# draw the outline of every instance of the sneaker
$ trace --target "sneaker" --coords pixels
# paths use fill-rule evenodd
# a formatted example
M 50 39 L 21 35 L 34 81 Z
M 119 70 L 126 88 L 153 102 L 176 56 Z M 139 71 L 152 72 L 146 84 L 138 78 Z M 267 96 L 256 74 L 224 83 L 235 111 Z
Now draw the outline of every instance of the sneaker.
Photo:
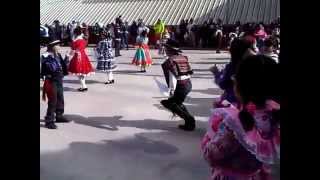
M 45 127 L 49 129 L 57 129 L 57 126 L 53 123 L 55 122 L 48 122 L 50 123 L 45 123 Z
M 56 117 L 56 123 L 67 123 L 71 121 L 67 119 L 63 116 L 59 117 Z
M 82 92 L 87 91 L 88 91 L 88 88 L 79 88 L 78 91 Z

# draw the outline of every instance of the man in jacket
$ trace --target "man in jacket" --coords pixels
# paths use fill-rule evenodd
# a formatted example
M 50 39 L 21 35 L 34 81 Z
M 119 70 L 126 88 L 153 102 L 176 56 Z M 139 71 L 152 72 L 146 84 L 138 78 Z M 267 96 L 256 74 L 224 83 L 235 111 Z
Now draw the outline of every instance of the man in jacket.
M 182 51 L 179 49 L 179 45 L 175 40 L 169 39 L 165 45 L 164 43 L 166 53 L 168 58 L 162 65 L 162 66 L 169 89 L 173 90 L 172 96 L 169 99 L 160 101 L 162 105 L 173 113 L 177 115 L 186 121 L 184 125 L 179 125 L 178 127 L 183 130 L 188 131 L 193 131 L 195 128 L 195 118 L 189 113 L 187 109 L 183 104 L 186 97 L 190 92 L 192 88 L 191 77 L 193 72 L 188 61 L 188 57 L 181 55 Z M 170 82 L 176 78 L 176 83 Z
M 157 22 L 154 26 L 155 34 L 155 39 L 158 45 L 160 40 L 162 38 L 162 34 L 163 34 L 165 30 L 165 26 L 164 22 L 160 19 L 159 18 Z

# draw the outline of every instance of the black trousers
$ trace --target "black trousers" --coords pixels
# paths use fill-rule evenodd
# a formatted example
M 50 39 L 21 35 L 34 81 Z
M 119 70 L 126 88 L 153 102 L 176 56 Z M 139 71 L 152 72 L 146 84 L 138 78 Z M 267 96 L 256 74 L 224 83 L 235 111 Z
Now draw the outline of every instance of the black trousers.
M 185 120 L 185 124 L 188 125 L 194 126 L 195 125 L 195 121 L 193 116 L 189 113 L 187 109 L 183 104 L 184 101 L 186 97 L 190 92 L 192 89 L 192 84 L 190 80 L 186 80 L 182 81 L 178 81 L 177 84 L 176 88 L 174 92 L 174 95 L 167 100 L 164 100 L 160 103 L 163 105 L 172 112 L 176 114 Z
M 190 80 L 186 80 L 182 81 L 178 81 L 176 87 L 175 92 L 174 90 L 174 95 L 167 100 L 174 102 L 179 105 L 182 105 L 187 95 L 191 92 L 192 88 L 192 85 Z
M 121 37 L 121 48 L 127 48 L 128 50 L 128 35 L 126 34 L 122 34 Z
M 119 38 L 120 39 L 115 39 L 114 44 L 115 42 L 115 57 L 121 56 L 120 55 L 121 43 L 121 39 Z
M 55 116 L 56 113 L 56 117 L 62 116 L 64 112 L 64 102 L 63 87 L 63 83 L 58 81 L 53 81 L 51 82 L 52 88 L 52 95 L 50 92 L 50 95 L 48 97 L 48 104 L 47 113 L 45 118 L 45 122 L 47 123 L 50 122 L 54 122 Z

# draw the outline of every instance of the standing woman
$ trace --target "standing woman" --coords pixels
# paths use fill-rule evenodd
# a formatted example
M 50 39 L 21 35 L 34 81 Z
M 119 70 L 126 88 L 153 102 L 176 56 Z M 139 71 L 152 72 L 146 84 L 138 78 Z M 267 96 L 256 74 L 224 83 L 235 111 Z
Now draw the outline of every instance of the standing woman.
M 105 32 L 101 33 L 101 40 L 98 44 L 97 47 L 98 61 L 97 66 L 97 70 L 108 73 L 107 74 L 107 80 L 105 84 L 113 84 L 114 82 L 113 73 L 112 73 L 116 66 L 114 63 L 114 60 L 112 52 L 112 37 L 110 32 Z
M 145 30 L 141 33 L 142 34 L 138 36 L 136 41 L 138 45 L 138 50 L 137 48 L 136 53 L 132 62 L 132 64 L 134 64 L 141 67 L 141 71 L 139 72 L 146 72 L 146 66 L 150 66 L 152 64 L 152 60 L 149 48 L 148 43 L 147 31 Z
M 158 54 L 161 55 L 166 56 L 165 52 L 164 45 L 168 40 L 169 38 L 170 40 L 170 35 L 167 29 L 165 27 L 165 30 L 163 34 L 162 33 L 161 38 L 159 44 L 159 49 Z
M 262 50 L 262 48 L 264 44 L 264 42 L 268 35 L 267 34 L 265 31 L 264 26 L 261 24 L 260 23 L 257 27 L 255 32 L 254 35 L 256 37 L 257 41 L 257 48 L 258 46 L 259 50 Z
M 71 49 L 72 49 L 71 53 L 73 56 L 70 62 L 69 68 L 69 72 L 78 76 L 80 81 L 81 86 L 82 87 L 77 90 L 81 92 L 89 90 L 88 89 L 85 83 L 85 77 L 93 73 L 94 73 L 94 71 L 91 64 L 89 59 L 85 51 L 85 49 L 87 45 L 87 41 L 83 39 L 82 31 L 80 27 L 78 27 L 74 30 L 74 34 L 76 38 L 74 39 L 71 45 Z

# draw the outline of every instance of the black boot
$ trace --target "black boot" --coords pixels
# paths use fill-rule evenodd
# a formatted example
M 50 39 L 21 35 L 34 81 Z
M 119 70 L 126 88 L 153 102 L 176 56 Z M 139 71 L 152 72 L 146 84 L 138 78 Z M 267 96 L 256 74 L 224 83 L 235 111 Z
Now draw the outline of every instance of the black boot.
M 168 101 L 170 100 L 165 99 L 167 100 L 161 100 L 160 102 L 164 107 L 172 112 L 171 108 L 172 110 L 172 104 Z
M 78 91 L 83 92 L 88 91 L 88 88 L 79 88 Z
M 181 109 L 185 115 L 184 121 L 185 119 L 185 124 L 183 125 L 179 125 L 178 127 L 183 130 L 188 131 L 193 131 L 195 128 L 195 121 L 194 117 L 190 114 L 184 105 L 183 104 L 181 105 L 180 106 Z
M 173 102 L 171 102 L 168 100 L 162 100 L 160 103 L 166 108 L 172 112 L 172 113 L 176 114 L 181 118 L 185 120 L 185 125 L 179 125 L 179 128 L 187 131 L 191 131 L 195 129 L 195 120 L 193 116 L 189 113 L 184 105 L 179 105 Z
M 67 119 L 63 116 L 61 115 L 60 115 L 56 117 L 56 123 L 67 123 L 71 121 Z
M 195 125 L 191 126 L 193 125 L 180 125 L 177 127 L 185 131 L 193 131 L 195 129 Z
M 45 125 L 46 128 L 51 129 L 57 129 L 57 127 L 54 122 L 46 122 Z
M 109 81 L 108 81 L 104 84 L 114 84 L 115 81 L 113 80 Z

